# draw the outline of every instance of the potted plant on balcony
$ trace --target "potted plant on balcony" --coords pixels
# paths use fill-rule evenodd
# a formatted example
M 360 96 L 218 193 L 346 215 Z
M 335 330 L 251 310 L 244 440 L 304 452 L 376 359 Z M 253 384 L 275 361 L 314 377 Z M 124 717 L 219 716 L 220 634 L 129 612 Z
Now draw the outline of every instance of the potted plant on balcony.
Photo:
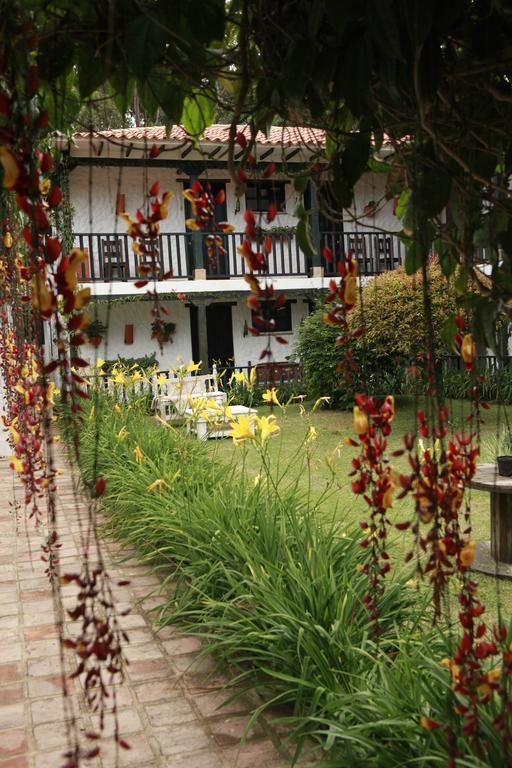
M 167 343 L 173 343 L 173 339 L 176 329 L 176 324 L 172 322 L 153 321 L 151 325 L 151 338 L 157 340 L 160 344 Z
M 103 337 L 107 330 L 107 328 L 99 319 L 95 319 L 86 327 L 85 332 L 89 342 L 92 346 L 97 347 L 101 344 Z
M 512 476 L 512 433 L 508 425 L 500 434 L 498 442 L 497 458 L 496 458 L 499 475 L 508 477 Z

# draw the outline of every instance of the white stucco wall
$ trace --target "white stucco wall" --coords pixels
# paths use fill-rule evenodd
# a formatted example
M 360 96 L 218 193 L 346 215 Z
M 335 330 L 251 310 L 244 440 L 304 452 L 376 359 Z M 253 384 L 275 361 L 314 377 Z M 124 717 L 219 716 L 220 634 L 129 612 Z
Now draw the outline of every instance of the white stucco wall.
M 151 338 L 151 313 L 152 303 L 148 301 L 133 301 L 126 303 L 113 303 L 110 308 L 110 314 L 108 320 L 108 332 L 104 341 L 97 349 L 88 344 L 81 348 L 81 355 L 91 363 L 97 356 L 103 359 L 114 359 L 119 356 L 129 358 L 145 356 L 155 352 L 160 369 L 166 370 L 177 365 L 176 357 L 180 354 L 187 363 L 191 357 L 190 311 L 181 301 L 162 302 L 169 310 L 169 316 L 163 318 L 164 322 L 171 321 L 177 325 L 173 343 L 164 344 L 162 353 L 157 342 Z M 125 324 L 134 324 L 134 337 L 133 344 L 124 344 Z M 107 309 L 105 303 L 100 303 L 98 314 L 100 320 L 107 326 Z
M 81 355 L 92 364 L 97 357 L 104 359 L 115 359 L 119 356 L 127 358 L 146 356 L 154 351 L 160 368 L 165 371 L 179 364 L 178 356 L 187 364 L 192 357 L 192 349 L 190 325 L 190 312 L 183 302 L 173 301 L 163 303 L 170 311 L 168 320 L 176 323 L 176 331 L 173 343 L 165 344 L 161 353 L 158 343 L 151 338 L 151 302 L 145 301 L 111 304 L 106 340 L 97 349 L 88 344 L 81 348 Z M 267 336 L 255 337 L 249 334 L 243 337 L 244 323 L 251 324 L 251 314 L 242 296 L 232 308 L 232 327 L 235 364 L 243 366 L 260 362 L 260 353 L 266 344 Z M 308 306 L 301 296 L 292 305 L 292 333 L 279 334 L 288 339 L 288 344 L 283 345 L 273 341 L 272 346 L 273 356 L 276 361 L 285 361 L 292 353 L 297 327 L 308 312 Z M 134 325 L 134 344 L 124 344 L 124 330 L 127 323 Z M 99 304 L 98 318 L 107 325 L 107 313 L 105 304 Z
M 401 222 L 393 215 L 393 200 L 385 201 L 385 174 L 366 173 L 360 179 L 355 188 L 354 204 L 351 209 L 346 211 L 344 217 L 344 228 L 345 232 L 361 231 L 359 232 L 378 231 L 393 233 L 399 232 L 402 228 Z M 363 209 L 372 200 L 378 204 L 378 210 L 374 216 L 363 216 Z
M 181 174 L 174 168 L 163 167 L 146 169 L 137 167 L 95 167 L 77 166 L 70 174 L 70 197 L 74 207 L 73 228 L 75 233 L 123 233 L 127 230 L 124 221 L 115 215 L 116 197 L 119 192 L 125 194 L 126 210 L 133 218 L 137 209 L 143 206 L 145 202 L 144 193 L 155 181 L 159 181 L 161 192 L 168 191 L 174 192 L 174 196 L 170 203 L 168 216 L 161 224 L 161 232 L 185 232 L 185 202 L 183 198 L 182 191 L 190 186 L 187 176 Z M 244 230 L 245 195 L 239 200 L 240 211 L 236 214 L 237 202 L 233 183 L 229 177 L 227 171 L 219 170 L 210 172 L 211 181 L 226 180 L 227 219 L 240 232 Z M 286 211 L 278 215 L 272 226 L 291 226 L 295 224 L 294 211 L 298 198 L 291 183 L 286 183 Z M 284 175 L 277 174 L 272 178 L 278 181 L 287 179 Z M 208 174 L 202 174 L 200 178 L 204 181 Z
M 251 325 L 251 313 L 243 298 L 232 308 L 234 351 L 236 365 L 247 365 L 250 361 L 253 365 L 260 362 L 260 353 L 266 345 L 267 336 L 256 337 L 249 334 L 244 338 L 243 334 L 244 324 Z M 287 339 L 288 344 L 284 345 L 272 340 L 273 359 L 278 362 L 284 361 L 293 354 L 293 346 L 299 324 L 308 313 L 308 306 L 301 297 L 297 297 L 295 302 L 291 306 L 293 332 L 278 334 Z

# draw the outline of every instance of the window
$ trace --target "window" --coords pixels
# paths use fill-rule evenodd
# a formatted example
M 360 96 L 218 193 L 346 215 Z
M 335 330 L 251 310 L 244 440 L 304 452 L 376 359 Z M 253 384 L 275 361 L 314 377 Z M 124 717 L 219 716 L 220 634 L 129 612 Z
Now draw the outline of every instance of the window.
M 267 212 L 271 202 L 276 204 L 278 211 L 285 211 L 285 182 L 273 181 L 269 181 L 248 181 L 246 189 L 246 208 L 255 212 Z
M 282 306 L 276 309 L 274 305 L 275 301 L 271 300 L 266 302 L 261 302 L 262 307 L 260 312 L 251 311 L 251 320 L 252 326 L 264 332 L 268 332 L 268 328 L 264 324 L 270 320 L 275 320 L 275 325 L 272 330 L 273 333 L 286 333 L 292 331 L 292 319 L 291 308 L 292 302 L 288 301 Z M 263 318 L 263 324 L 259 318 Z

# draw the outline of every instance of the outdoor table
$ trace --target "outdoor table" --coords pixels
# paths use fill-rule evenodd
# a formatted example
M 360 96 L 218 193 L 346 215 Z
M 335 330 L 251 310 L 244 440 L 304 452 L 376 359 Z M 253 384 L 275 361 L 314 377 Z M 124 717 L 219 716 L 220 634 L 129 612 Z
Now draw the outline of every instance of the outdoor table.
M 470 485 L 472 489 L 490 492 L 490 540 L 477 542 L 475 548 L 475 558 L 472 566 L 474 570 L 489 574 L 512 578 L 512 477 L 498 475 L 496 464 L 479 464 Z
M 199 416 L 192 419 L 194 411 L 190 408 L 186 409 L 185 414 L 189 419 L 187 426 L 189 431 L 195 430 L 198 440 L 228 436 L 233 421 L 241 415 L 257 414 L 257 410 L 255 409 L 240 405 L 228 406 L 233 418 L 229 418 L 224 412 L 211 409 L 205 409 L 211 414 L 211 418 Z

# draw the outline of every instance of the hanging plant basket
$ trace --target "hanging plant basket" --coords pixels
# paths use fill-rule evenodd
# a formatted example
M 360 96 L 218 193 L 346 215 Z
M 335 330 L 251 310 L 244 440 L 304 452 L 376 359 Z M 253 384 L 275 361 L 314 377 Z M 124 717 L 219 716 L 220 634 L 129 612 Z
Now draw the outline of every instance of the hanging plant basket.
M 173 343 L 173 339 L 176 329 L 176 324 L 172 322 L 163 323 L 153 322 L 151 325 L 152 332 L 151 337 L 160 343 Z

